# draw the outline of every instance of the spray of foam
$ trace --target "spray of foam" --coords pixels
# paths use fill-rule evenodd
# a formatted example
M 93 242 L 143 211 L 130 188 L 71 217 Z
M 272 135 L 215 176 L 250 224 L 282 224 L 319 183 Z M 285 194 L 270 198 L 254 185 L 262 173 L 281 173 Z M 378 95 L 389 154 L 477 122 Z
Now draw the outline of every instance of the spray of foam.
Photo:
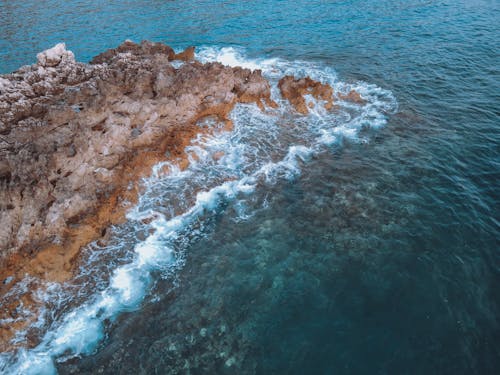
M 206 235 L 204 224 L 216 212 L 221 212 L 227 204 L 232 203 L 239 221 L 251 216 L 245 203 L 256 189 L 264 189 L 282 179 L 293 179 L 299 176 L 304 164 L 310 162 L 311 157 L 346 139 L 360 142 L 359 132 L 366 127 L 376 128 L 385 125 L 387 114 L 397 110 L 397 103 L 391 92 L 363 82 L 349 84 L 339 81 L 334 71 L 330 68 L 303 61 L 293 62 L 281 59 L 248 59 L 238 50 L 231 48 L 201 48 L 197 58 L 203 62 L 218 61 L 229 66 L 241 66 L 251 69 L 261 69 L 272 85 L 272 97 L 281 105 L 264 113 L 252 105 L 238 105 L 231 114 L 235 126 L 232 132 L 220 132 L 212 136 L 199 136 L 187 150 L 190 155 L 191 166 L 182 171 L 173 164 L 161 163 L 154 167 L 150 178 L 144 180 L 145 190 L 137 204 L 126 216 L 138 228 L 146 227 L 148 236 L 135 244 L 125 262 L 115 265 L 106 281 L 101 281 L 97 293 L 91 294 L 87 301 L 54 321 L 38 345 L 31 349 L 22 349 L 15 353 L 5 353 L 0 356 L 0 371 L 16 374 L 56 374 L 55 361 L 63 361 L 71 357 L 93 353 L 103 338 L 107 322 L 113 322 L 120 313 L 137 309 L 144 300 L 154 281 L 154 275 L 158 272 L 168 275 L 168 271 L 182 260 L 180 254 L 188 248 L 192 237 Z M 318 106 L 307 116 L 298 116 L 279 95 L 277 85 L 278 78 L 291 73 L 297 77 L 308 76 L 331 85 L 335 91 L 346 93 L 352 89 L 357 90 L 366 101 L 363 105 L 341 102 L 339 111 L 329 112 Z M 100 261 L 90 255 L 86 271 L 82 272 L 88 279 Z M 117 245 L 104 250 L 114 254 L 127 251 Z M 262 207 L 267 207 L 265 198 Z

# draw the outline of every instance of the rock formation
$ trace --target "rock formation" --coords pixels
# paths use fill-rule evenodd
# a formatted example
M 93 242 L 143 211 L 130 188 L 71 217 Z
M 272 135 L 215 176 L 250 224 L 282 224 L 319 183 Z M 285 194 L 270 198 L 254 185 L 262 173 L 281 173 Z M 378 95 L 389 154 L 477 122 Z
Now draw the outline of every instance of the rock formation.
M 279 81 L 278 86 L 283 97 L 286 98 L 299 113 L 304 114 L 309 113 L 308 105 L 305 96 L 310 95 L 316 99 L 321 100 L 325 102 L 324 107 L 327 109 L 333 109 L 333 90 L 330 85 L 315 81 L 308 77 L 299 79 L 296 79 L 292 76 L 285 76 Z
M 305 115 L 309 113 L 309 108 L 313 108 L 315 104 L 311 100 L 308 104 L 306 97 L 308 95 L 323 103 L 325 109 L 330 110 L 334 108 L 334 99 L 336 98 L 340 100 L 351 102 L 358 104 L 365 104 L 365 101 L 357 91 L 351 90 L 346 94 L 339 92 L 337 92 L 335 98 L 333 89 L 329 84 L 316 81 L 308 77 L 297 79 L 292 76 L 285 76 L 279 81 L 278 86 L 283 97 L 288 100 L 295 109 L 298 112 Z
M 174 59 L 177 60 L 186 61 L 190 61 L 194 60 L 195 54 L 195 47 L 188 47 L 187 49 L 182 52 L 175 54 Z
M 357 91 L 353 90 L 351 90 L 346 94 L 338 93 L 337 95 L 340 100 L 343 100 L 353 102 L 357 104 L 365 104 L 366 102 Z
M 134 202 L 137 186 L 130 184 L 149 171 L 153 164 L 163 159 L 167 149 L 172 158 L 182 158 L 184 148 L 201 129 L 195 122 L 206 116 L 215 116 L 224 122 L 236 102 L 270 103 L 270 87 L 259 71 L 226 67 L 218 63 L 185 63 L 177 69 L 170 63 L 176 56 L 171 48 L 161 43 L 144 42 L 137 44 L 128 41 L 118 47 L 107 51 L 94 58 L 90 64 L 76 62 L 73 54 L 61 44 L 39 54 L 37 63 L 0 77 L 0 278 L 5 281 L 1 293 L 15 280 L 23 277 L 26 273 L 51 280 L 64 280 L 70 276 L 80 247 L 104 234 L 107 226 L 123 218 L 125 202 Z M 185 60 L 192 60 L 193 48 L 177 56 Z
M 37 63 L 0 77 L 0 282 L 0 294 L 5 297 L 10 287 L 27 274 L 48 280 L 63 281 L 71 277 L 81 247 L 105 235 L 107 226 L 122 221 L 126 207 L 134 202 L 140 187 L 135 182 L 149 172 L 154 164 L 166 158 L 166 152 L 182 166 L 185 161 L 184 149 L 199 132 L 208 131 L 196 122 L 210 115 L 230 125 L 228 114 L 236 103 L 254 103 L 262 109 L 277 106 L 271 99 L 270 86 L 259 70 L 227 67 L 217 63 L 200 63 L 194 60 L 194 46 L 177 55 L 168 45 L 144 41 L 138 44 L 126 40 L 122 45 L 99 54 L 88 64 L 75 61 L 73 53 L 60 44 L 37 55 Z M 333 107 L 333 88 L 309 78 L 297 79 L 288 75 L 278 82 L 281 93 L 300 113 L 307 114 L 308 110 L 304 96 L 308 94 L 324 102 L 327 110 Z M 21 302 L 25 307 L 32 302 L 28 293 L 22 298 L 4 298 L 0 318 L 12 316 Z M 17 326 L 0 327 L 0 349 L 8 341 Z M 185 62 L 179 66 L 170 62 L 177 59 Z M 362 99 L 350 93 L 348 99 Z

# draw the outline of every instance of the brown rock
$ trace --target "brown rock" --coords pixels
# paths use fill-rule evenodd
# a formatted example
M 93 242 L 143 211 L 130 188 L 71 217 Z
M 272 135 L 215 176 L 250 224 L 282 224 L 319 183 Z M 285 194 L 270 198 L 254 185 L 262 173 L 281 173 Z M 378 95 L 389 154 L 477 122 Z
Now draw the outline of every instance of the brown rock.
M 167 60 L 172 60 L 174 58 L 175 54 L 174 50 L 170 47 L 162 43 L 156 43 L 148 41 L 142 41 L 139 45 L 131 41 L 128 40 L 116 48 L 107 50 L 93 58 L 90 63 L 93 64 L 111 63 L 114 58 L 120 54 L 129 54 L 133 56 L 141 56 L 150 58 L 155 55 L 166 56 Z
M 302 114 L 308 114 L 309 112 L 307 103 L 304 96 L 308 94 L 312 96 L 318 100 L 322 100 L 326 102 L 324 105 L 326 109 L 331 109 L 333 106 L 333 90 L 330 85 L 315 81 L 308 77 L 299 79 L 296 79 L 292 76 L 285 76 L 279 81 L 278 86 L 283 97 L 288 100 L 297 111 Z
M 174 60 L 177 60 L 186 61 L 186 62 L 194 60 L 195 56 L 195 47 L 192 46 L 185 49 L 184 51 L 174 55 Z
M 0 160 L 0 181 L 3 180 L 5 180 L 10 181 L 11 177 L 11 170 L 10 166 L 8 162 L 4 160 Z
M 55 51 L 42 53 L 37 64 L 23 67 L 13 73 L 0 76 L 0 122 L 3 134 L 0 138 L 0 180 L 10 183 L 0 183 L 0 207 L 9 207 L 0 214 L 0 281 L 11 275 L 18 281 L 28 274 L 49 280 L 60 281 L 67 280 L 78 263 L 78 255 L 81 247 L 102 237 L 103 229 L 124 219 L 124 212 L 135 200 L 139 190 L 138 181 L 150 172 L 152 166 L 165 158 L 166 153 L 184 169 L 188 164 L 184 149 L 198 133 L 211 130 L 194 125 L 198 120 L 210 116 L 224 123 L 229 131 L 232 125 L 227 116 L 237 102 L 273 105 L 270 96 L 270 86 L 259 71 L 229 67 L 216 63 L 201 64 L 195 61 L 175 69 L 169 63 L 175 56 L 170 46 L 145 41 L 138 44 L 128 41 L 95 57 L 90 64 L 76 62 L 69 51 L 58 47 Z M 0 349 L 5 349 L 16 329 L 22 329 L 30 321 L 22 321 L 6 330 L 0 329 Z M 0 296 L 4 297 L 15 281 L 2 286 Z M 194 49 L 187 49 L 181 57 L 188 60 L 193 58 Z M 11 310 L 7 308 L 0 312 L 0 319 Z M 36 308 L 31 316 L 36 320 Z M 27 301 L 24 308 L 31 308 Z
M 361 96 L 359 93 L 354 90 L 351 90 L 348 94 L 344 94 L 346 95 L 340 93 L 338 94 L 338 98 L 341 100 L 350 101 L 359 104 L 365 104 L 366 102 Z
M 82 64 L 69 58 L 72 54 L 60 46 L 44 52 L 39 55 L 55 59 L 62 56 L 60 62 L 49 71 L 37 65 L 24 67 L 16 72 L 2 76 L 2 87 L 9 87 L 9 92 L 0 92 L 0 108 L 4 103 L 9 110 L 0 113 L 0 121 L 11 129 L 8 135 L 2 136 L 5 140 L 0 168 L 1 176 L 17 181 L 4 196 L 21 196 L 22 217 L 28 220 L 40 219 L 46 229 L 36 233 L 18 232 L 22 223 L 15 220 L 0 222 L 0 260 L 10 253 L 41 247 L 50 236 L 62 236 L 66 229 L 67 207 L 94 207 L 88 202 L 98 202 L 97 190 L 102 197 L 111 195 L 110 186 L 126 185 L 123 172 L 114 173 L 143 149 L 153 150 L 158 147 L 179 149 L 178 153 L 194 134 L 189 125 L 205 116 L 212 115 L 225 122 L 228 114 L 236 102 L 255 103 L 263 108 L 263 102 L 270 103 L 270 87 L 259 71 L 227 67 L 217 63 L 201 64 L 196 62 L 173 69 L 168 61 L 173 49 L 165 45 L 145 41 L 139 44 L 127 41 L 115 49 L 106 51 L 93 59 L 94 64 Z M 19 193 L 34 184 L 47 186 L 46 198 Z M 161 145 L 167 134 L 172 134 L 172 129 L 178 130 L 169 145 Z M 183 51 L 183 58 L 192 59 L 194 48 Z M 83 204 L 74 203 L 76 189 Z M 12 92 L 16 95 L 15 105 L 9 105 Z M 43 91 L 32 90 L 34 86 L 45 87 Z M 47 204 L 49 193 L 53 197 L 51 205 Z M 69 75 L 76 84 L 67 84 Z M 79 217 L 80 212 L 73 212 L 70 217 Z M 116 183 L 110 183 L 110 178 L 117 178 Z M 83 216 L 93 215 L 91 211 Z

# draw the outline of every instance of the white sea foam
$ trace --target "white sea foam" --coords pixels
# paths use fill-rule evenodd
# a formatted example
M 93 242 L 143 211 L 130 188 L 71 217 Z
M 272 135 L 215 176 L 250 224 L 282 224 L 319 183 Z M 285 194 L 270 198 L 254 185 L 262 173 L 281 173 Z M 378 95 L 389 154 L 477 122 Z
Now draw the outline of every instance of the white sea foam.
M 232 48 L 202 48 L 196 57 L 202 61 L 218 61 L 229 66 L 241 66 L 251 69 L 260 69 L 272 84 L 272 97 L 281 104 L 278 109 L 269 109 L 264 113 L 252 105 L 238 105 L 231 114 L 234 125 L 233 132 L 216 131 L 214 136 L 200 136 L 187 149 L 191 163 L 187 169 L 181 170 L 173 163 L 160 163 L 154 167 L 150 178 L 144 180 L 145 189 L 138 202 L 127 214 L 129 229 L 122 232 L 123 236 L 135 236 L 133 232 L 141 230 L 147 233 L 146 237 L 136 241 L 130 251 L 121 243 L 90 252 L 87 265 L 81 269 L 81 280 L 94 280 L 95 292 L 85 292 L 85 285 L 71 290 L 81 293 L 86 302 L 59 317 L 51 317 L 49 324 L 41 317 L 36 324 L 47 331 L 37 346 L 31 349 L 22 349 L 13 354 L 5 353 L 0 357 L 0 371 L 14 374 L 51 374 L 57 372 L 53 361 L 62 361 L 73 356 L 89 354 L 95 351 L 105 334 L 105 322 L 113 322 L 121 312 L 138 309 L 150 290 L 155 273 L 166 273 L 182 260 L 182 252 L 187 250 L 192 237 L 206 234 L 205 222 L 232 202 L 237 220 L 244 220 L 252 215 L 246 203 L 257 189 L 265 189 L 281 180 L 292 180 L 301 175 L 304 165 L 311 162 L 311 158 L 346 139 L 359 142 L 359 132 L 366 127 L 378 128 L 386 123 L 386 114 L 396 110 L 397 104 L 391 92 L 363 82 L 346 83 L 339 80 L 333 69 L 303 61 L 292 62 L 281 59 L 247 59 L 242 52 Z M 339 101 L 339 110 L 327 111 L 317 104 L 308 116 L 300 116 L 278 95 L 277 80 L 288 73 L 299 77 L 308 76 L 329 84 L 338 92 L 348 93 L 353 88 L 367 101 L 362 105 Z M 61 286 L 51 285 L 42 299 L 61 298 L 57 306 L 63 306 L 71 296 L 60 291 Z M 109 272 L 109 278 L 96 279 L 95 267 L 104 267 L 104 273 Z M 108 265 L 102 266 L 102 257 L 109 255 Z M 262 203 L 262 208 L 268 206 L 266 197 Z

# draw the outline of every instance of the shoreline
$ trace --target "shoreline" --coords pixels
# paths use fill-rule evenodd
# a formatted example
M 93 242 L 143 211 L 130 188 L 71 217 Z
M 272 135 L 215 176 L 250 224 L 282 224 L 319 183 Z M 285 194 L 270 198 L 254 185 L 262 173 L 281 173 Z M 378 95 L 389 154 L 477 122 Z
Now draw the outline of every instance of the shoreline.
M 0 278 L 3 282 L 0 288 L 3 299 L 0 318 L 15 321 L 18 310 L 35 304 L 30 290 L 23 296 L 13 294 L 11 299 L 5 297 L 16 284 L 28 275 L 47 281 L 63 282 L 71 279 L 82 247 L 105 236 L 108 226 L 123 222 L 127 210 L 135 202 L 140 191 L 140 179 L 150 174 L 152 166 L 161 161 L 177 161 L 182 169 L 188 166 L 184 149 L 199 133 L 210 131 L 195 124 L 205 117 L 214 117 L 230 126 L 227 116 L 236 103 L 257 103 L 263 109 L 262 101 L 271 104 L 269 84 L 259 73 L 247 69 L 224 67 L 219 64 L 204 64 L 194 61 L 194 47 L 176 55 L 171 48 L 161 43 L 143 42 L 139 44 L 127 41 L 117 48 L 98 55 L 89 65 L 76 62 L 72 53 L 61 44 L 39 54 L 37 64 L 23 67 L 9 75 L 3 75 L 0 82 L 0 115 L 2 138 L 10 149 L 2 150 L 2 205 L 8 208 L 2 212 L 3 224 L 19 210 L 24 220 L 16 227 L 3 225 Z M 33 148 L 40 145 L 35 159 L 45 159 L 45 165 L 29 184 L 23 184 L 22 168 L 28 166 L 29 160 L 18 160 L 23 141 Z M 28 327 L 30 319 L 0 327 L 1 347 L 4 351 L 16 331 Z M 63 135 L 40 131 L 44 126 L 53 129 L 72 128 Z M 62 139 L 63 147 L 45 148 L 49 142 L 58 142 Z M 177 70 L 170 64 L 173 60 L 185 61 Z M 21 196 L 21 207 L 16 207 L 14 192 Z M 25 220 L 28 209 L 34 220 Z M 38 192 L 27 196 L 26 189 Z M 20 237 L 26 225 L 31 228 Z M 87 137 L 77 134 L 83 130 Z
M 0 221 L 10 223 L 6 218 L 21 214 L 22 219 L 17 228 L 5 225 L 0 230 L 1 245 L 6 248 L 0 255 L 0 293 L 3 297 L 0 319 L 12 322 L 0 328 L 0 348 L 4 351 L 14 348 L 10 342 L 15 333 L 26 328 L 36 320 L 39 303 L 33 297 L 35 290 L 28 290 L 21 294 L 8 292 L 29 275 L 43 281 L 63 283 L 73 277 L 83 247 L 97 240 L 106 241 L 109 226 L 124 222 L 127 210 L 136 202 L 141 190 L 140 179 L 149 175 L 153 166 L 162 160 L 176 162 L 182 170 L 188 166 L 185 149 L 195 137 L 211 130 L 197 125 L 201 119 L 214 118 L 229 130 L 233 127 L 228 115 L 237 103 L 254 103 L 261 111 L 279 106 L 271 98 L 270 84 L 260 71 L 211 63 L 202 64 L 194 59 L 194 46 L 178 54 L 164 44 L 144 41 L 139 44 L 127 41 L 116 48 L 101 53 L 88 64 L 76 62 L 73 53 L 60 44 L 37 55 L 38 63 L 0 77 L 0 105 L 0 115 L 2 139 L 8 146 L 1 150 L 6 156 L 0 169 L 0 179 L 6 181 L 0 189 L 2 205 L 10 208 Z M 328 110 L 335 110 L 334 100 L 339 99 L 360 103 L 364 100 L 354 90 L 347 94 L 334 93 L 330 86 L 307 78 L 297 79 L 292 76 L 283 76 L 278 85 L 282 97 L 301 115 L 306 115 L 315 104 L 305 99 L 308 94 Z M 35 164 L 21 153 L 27 142 Z M 18 318 L 19 309 L 29 312 L 29 318 Z M 31 346 L 36 344 L 36 337 L 32 342 L 17 344 Z M 178 65 L 171 65 L 174 60 L 183 61 Z
M 11 346 L 7 342 L 12 339 L 16 332 L 26 328 L 36 320 L 36 310 L 39 304 L 33 299 L 32 290 L 21 296 L 17 294 L 12 295 L 13 299 L 5 298 L 11 287 L 28 275 L 44 281 L 62 283 L 69 281 L 75 276 L 74 271 L 80 263 L 81 250 L 86 246 L 95 241 L 107 242 L 108 228 L 113 225 L 119 225 L 125 221 L 127 211 L 136 203 L 142 188 L 140 180 L 149 176 L 153 166 L 161 162 L 169 161 L 179 165 L 181 170 L 187 168 L 188 162 L 185 147 L 200 134 L 207 134 L 211 129 L 191 125 L 182 129 L 184 133 L 188 127 L 190 131 L 186 135 L 177 139 L 179 143 L 161 142 L 157 151 L 146 151 L 133 158 L 125 168 L 119 179 L 124 183 L 112 193 L 110 198 L 101 204 L 95 213 L 89 215 L 73 228 L 68 229 L 65 233 L 65 243 L 61 245 L 48 245 L 30 257 L 25 257 L 15 254 L 9 259 L 6 267 L 0 269 L 0 280 L 10 279 L 9 283 L 0 286 L 0 293 L 4 298 L 2 302 L 4 309 L 0 313 L 0 318 L 5 319 L 22 304 L 24 308 L 33 309 L 33 320 L 26 320 L 20 323 L 7 326 L 0 326 L 0 349 L 4 351 Z M 169 133 L 176 133 L 180 129 L 172 128 Z M 166 157 L 167 150 L 175 156 Z M 226 130 L 230 130 L 230 122 Z

